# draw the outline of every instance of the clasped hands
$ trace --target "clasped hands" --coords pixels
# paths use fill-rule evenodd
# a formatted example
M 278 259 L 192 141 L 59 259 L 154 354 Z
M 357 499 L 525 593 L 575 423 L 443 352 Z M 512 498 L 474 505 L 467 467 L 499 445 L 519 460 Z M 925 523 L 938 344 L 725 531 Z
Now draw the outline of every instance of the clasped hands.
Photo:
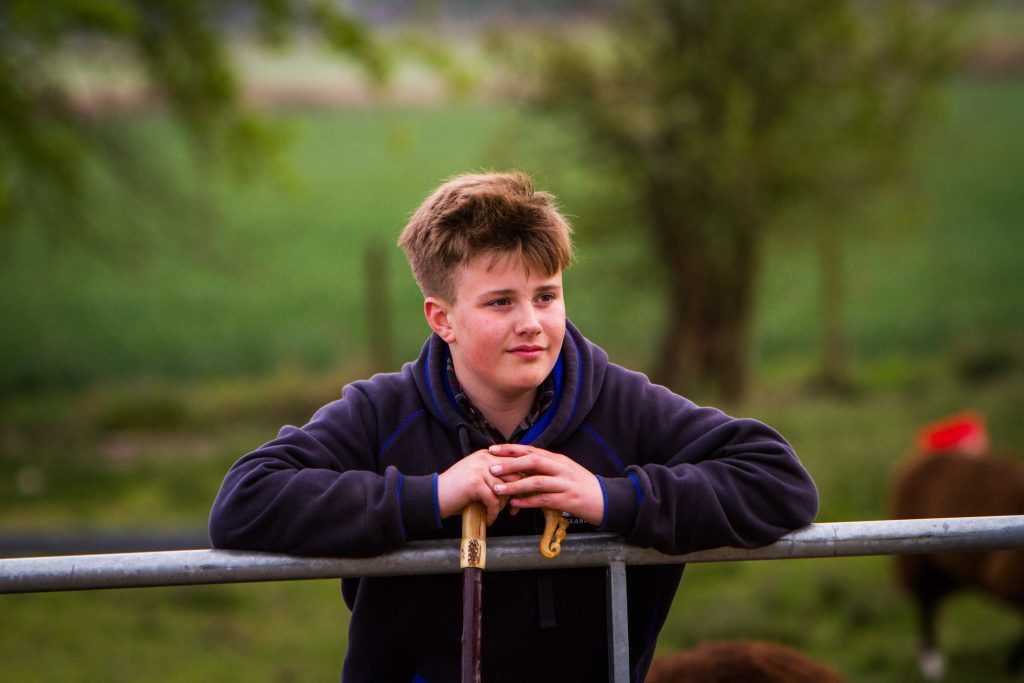
M 469 454 L 438 476 L 438 502 L 442 519 L 459 513 L 471 502 L 481 502 L 486 509 L 488 526 L 493 523 L 502 509 L 510 505 L 512 515 L 524 508 L 548 508 L 568 513 L 596 526 L 600 524 L 604 515 L 604 499 L 599 482 L 594 474 L 564 455 L 523 444 L 500 444 Z

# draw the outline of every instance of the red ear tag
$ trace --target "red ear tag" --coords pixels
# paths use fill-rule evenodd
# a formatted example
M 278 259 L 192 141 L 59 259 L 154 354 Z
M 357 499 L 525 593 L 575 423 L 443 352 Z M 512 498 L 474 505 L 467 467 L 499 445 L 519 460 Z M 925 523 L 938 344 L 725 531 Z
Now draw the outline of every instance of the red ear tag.
M 976 457 L 982 456 L 989 450 L 989 441 L 984 418 L 977 412 L 967 411 L 927 425 L 919 433 L 916 445 L 917 452 L 922 454 L 954 451 Z

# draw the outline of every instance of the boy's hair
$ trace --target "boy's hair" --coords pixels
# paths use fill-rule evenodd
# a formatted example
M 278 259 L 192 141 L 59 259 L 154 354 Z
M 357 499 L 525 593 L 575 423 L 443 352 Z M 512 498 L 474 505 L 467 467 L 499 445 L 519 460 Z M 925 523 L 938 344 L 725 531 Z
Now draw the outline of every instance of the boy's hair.
M 444 183 L 420 205 L 399 237 L 398 243 L 406 253 L 414 276 L 424 296 L 436 296 L 449 302 L 455 300 L 455 270 L 481 254 L 511 258 L 547 275 L 552 275 L 568 267 L 572 261 L 571 226 L 556 208 L 554 198 L 550 193 L 535 190 L 531 180 L 525 173 L 516 171 L 504 173 L 460 174 Z

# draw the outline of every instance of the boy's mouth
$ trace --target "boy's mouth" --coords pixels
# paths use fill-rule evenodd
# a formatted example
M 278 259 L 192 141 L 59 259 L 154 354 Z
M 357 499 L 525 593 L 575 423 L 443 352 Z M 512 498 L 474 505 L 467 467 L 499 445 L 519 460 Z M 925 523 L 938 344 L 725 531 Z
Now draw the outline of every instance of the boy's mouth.
M 536 358 L 543 354 L 545 348 L 541 346 L 531 345 L 520 345 L 522 346 L 517 346 L 510 349 L 510 353 L 519 357 L 526 358 Z

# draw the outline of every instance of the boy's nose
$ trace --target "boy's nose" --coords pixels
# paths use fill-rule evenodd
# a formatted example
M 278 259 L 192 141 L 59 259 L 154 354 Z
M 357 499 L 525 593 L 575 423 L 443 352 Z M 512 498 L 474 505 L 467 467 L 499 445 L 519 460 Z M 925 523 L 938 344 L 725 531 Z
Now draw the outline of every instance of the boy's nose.
M 531 307 L 524 307 L 523 313 L 519 318 L 516 330 L 517 334 L 532 336 L 541 332 L 542 328 L 538 317 L 535 310 Z

